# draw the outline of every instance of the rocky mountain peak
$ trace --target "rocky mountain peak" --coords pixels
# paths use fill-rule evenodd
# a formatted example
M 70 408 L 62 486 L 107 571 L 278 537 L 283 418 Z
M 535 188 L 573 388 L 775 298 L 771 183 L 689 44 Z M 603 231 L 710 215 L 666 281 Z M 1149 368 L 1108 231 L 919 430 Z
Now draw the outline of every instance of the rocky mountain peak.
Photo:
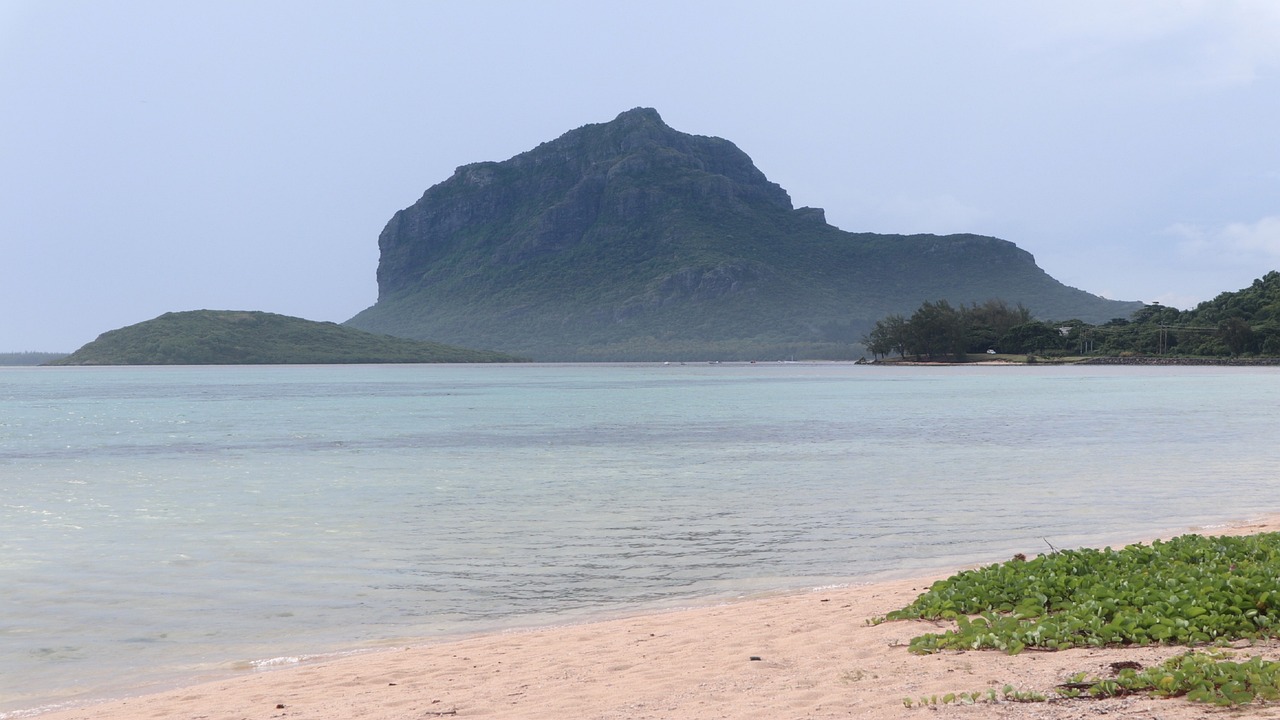
M 1038 268 L 1031 257 L 1008 241 L 972 236 L 916 236 L 851 234 L 827 224 L 821 208 L 794 208 L 787 192 L 764 175 L 745 152 L 728 140 L 676 131 L 652 108 L 637 107 L 606 122 L 582 126 L 504 161 L 467 164 L 392 217 L 379 237 L 378 302 L 348 322 L 358 327 L 391 334 L 522 353 L 541 359 L 631 359 L 661 357 L 667 352 L 737 358 L 763 352 L 837 352 L 887 313 L 909 311 L 925 300 L 949 299 L 953 304 L 1001 298 L 1052 317 L 1111 318 L 1133 310 L 1061 285 Z

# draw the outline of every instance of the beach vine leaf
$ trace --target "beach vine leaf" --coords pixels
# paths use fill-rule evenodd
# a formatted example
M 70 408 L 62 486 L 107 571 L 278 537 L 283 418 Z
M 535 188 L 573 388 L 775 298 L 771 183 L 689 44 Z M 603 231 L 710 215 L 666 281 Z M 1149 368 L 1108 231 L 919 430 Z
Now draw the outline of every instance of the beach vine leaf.
M 909 650 L 923 654 L 946 650 L 998 649 L 1013 655 L 1027 648 L 1054 650 L 1067 648 L 1162 644 L 1195 645 L 1280 635 L 1273 606 L 1280 587 L 1280 532 L 1237 537 L 1189 535 L 1122 548 L 1060 550 L 1028 560 L 1011 561 L 962 572 L 934 584 L 907 607 L 886 614 L 886 620 L 955 620 L 955 629 L 913 637 Z

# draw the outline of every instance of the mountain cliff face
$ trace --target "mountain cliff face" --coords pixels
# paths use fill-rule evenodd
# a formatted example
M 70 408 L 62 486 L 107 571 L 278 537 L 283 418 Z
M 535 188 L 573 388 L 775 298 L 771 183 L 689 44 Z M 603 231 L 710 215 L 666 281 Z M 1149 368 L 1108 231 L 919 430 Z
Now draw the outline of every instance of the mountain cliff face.
M 1129 314 L 1142 304 L 1111 302 L 1058 283 L 1037 267 L 1032 256 L 1006 241 L 976 235 L 906 236 L 847 233 L 827 224 L 820 208 L 793 208 L 789 195 L 759 171 L 747 155 L 727 140 L 685 134 L 668 127 L 653 109 L 638 108 L 621 114 L 612 122 L 579 128 L 506 161 L 470 164 L 428 190 L 418 202 L 394 215 L 379 237 L 378 302 L 347 323 L 371 331 L 513 352 L 543 360 L 804 357 L 845 357 L 862 353 L 850 344 L 888 312 L 910 312 L 923 301 L 980 302 L 996 297 L 1024 304 L 1040 317 L 1099 322 Z

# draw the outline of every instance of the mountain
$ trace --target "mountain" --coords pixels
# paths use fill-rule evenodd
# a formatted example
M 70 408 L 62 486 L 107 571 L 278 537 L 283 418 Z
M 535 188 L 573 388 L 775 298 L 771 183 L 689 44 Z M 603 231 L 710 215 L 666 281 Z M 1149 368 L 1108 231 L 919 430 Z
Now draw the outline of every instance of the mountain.
M 746 359 L 783 357 L 836 358 L 861 355 L 857 339 L 885 314 L 909 312 L 924 301 L 945 299 L 956 305 L 997 298 L 1027 306 L 1038 318 L 1101 321 L 1129 315 L 1143 304 L 1110 301 L 1063 285 L 1038 268 L 1032 256 L 1008 241 L 975 235 L 887 235 L 846 232 L 826 223 L 822 209 L 794 208 L 787 192 L 767 179 L 746 154 L 726 139 L 685 134 L 668 127 L 654 109 L 636 108 L 607 123 L 587 125 L 505 161 L 467 164 L 392 217 L 379 237 L 378 301 L 348 321 L 349 326 L 393 335 L 499 349 L 546 360 Z
M 471 350 L 440 344 L 379 335 L 344 326 L 257 311 L 198 311 L 167 313 L 148 321 L 107 332 L 70 355 L 53 361 L 49 365 L 159 365 L 376 363 L 513 362 L 521 359 L 501 353 Z

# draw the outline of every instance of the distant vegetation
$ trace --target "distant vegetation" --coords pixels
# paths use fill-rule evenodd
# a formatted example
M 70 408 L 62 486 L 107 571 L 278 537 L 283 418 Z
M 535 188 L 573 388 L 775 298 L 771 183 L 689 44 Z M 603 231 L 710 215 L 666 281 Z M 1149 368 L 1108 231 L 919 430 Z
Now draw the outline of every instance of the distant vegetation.
M 521 361 L 517 357 L 500 353 L 466 349 L 432 342 L 409 340 L 370 333 L 334 324 L 256 311 L 201 311 L 166 313 L 152 320 L 108 332 L 70 355 L 53 361 L 52 365 L 315 364 L 361 363 L 464 363 Z
M 59 359 L 66 356 L 67 353 L 33 352 L 12 352 L 10 353 L 0 353 L 0 366 L 33 366 L 48 363 Z
M 1076 319 L 1053 322 L 1037 321 L 1021 306 L 1011 308 L 999 300 L 980 305 L 953 307 L 944 300 L 924 303 L 908 317 L 892 314 L 880 319 L 862 341 L 875 357 L 897 356 L 939 360 L 959 360 L 972 353 L 1029 354 L 1047 357 L 1074 355 L 1125 356 L 1157 355 L 1210 358 L 1280 356 L 1280 272 L 1272 271 L 1243 290 L 1223 293 L 1187 312 L 1156 304 L 1145 306 L 1127 319 L 1119 318 L 1095 326 Z

